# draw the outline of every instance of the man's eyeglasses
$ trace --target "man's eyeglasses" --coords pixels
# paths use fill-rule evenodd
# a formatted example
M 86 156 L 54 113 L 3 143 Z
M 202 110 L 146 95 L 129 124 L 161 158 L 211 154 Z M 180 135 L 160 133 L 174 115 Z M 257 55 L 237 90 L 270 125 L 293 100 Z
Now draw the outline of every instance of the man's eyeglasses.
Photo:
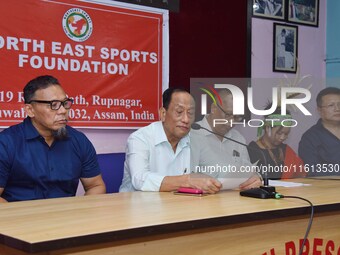
M 228 113 L 218 104 L 216 104 L 219 109 L 224 113 L 225 117 L 225 119 L 230 119 L 234 118 L 234 115 L 232 113 Z
M 228 113 L 218 104 L 216 104 L 219 109 L 224 113 L 225 117 L 225 119 L 232 119 L 236 121 L 241 121 L 243 118 L 243 116 L 236 116 L 232 114 L 234 113 Z
M 59 110 L 62 105 L 65 109 L 70 109 L 73 103 L 73 99 L 67 98 L 67 99 L 63 101 L 57 100 L 46 101 L 44 100 L 32 100 L 27 103 L 29 104 L 34 103 L 38 103 L 49 104 L 51 109 L 54 110 Z
M 336 110 L 337 108 L 340 109 L 340 102 L 335 102 L 337 103 L 333 102 L 335 103 L 330 103 L 330 104 L 323 106 L 319 106 L 322 108 L 326 108 L 329 110 L 333 109 L 331 110 Z

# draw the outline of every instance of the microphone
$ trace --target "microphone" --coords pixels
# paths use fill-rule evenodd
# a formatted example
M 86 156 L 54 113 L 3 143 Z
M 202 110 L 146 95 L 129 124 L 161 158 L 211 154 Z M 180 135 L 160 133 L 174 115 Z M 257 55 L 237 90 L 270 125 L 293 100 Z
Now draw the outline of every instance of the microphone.
M 258 188 L 252 188 L 247 190 L 241 191 L 240 190 L 240 195 L 243 196 L 256 198 L 265 199 L 272 198 L 276 198 L 276 192 L 275 187 L 271 186 L 269 186 L 268 178 L 266 173 L 263 177 L 264 184 Z M 203 127 L 197 123 L 193 123 L 190 127 L 194 130 L 198 130 L 202 129 L 207 131 L 212 134 L 217 135 L 231 141 L 246 147 L 248 150 L 248 148 L 257 152 L 260 152 L 263 158 L 264 163 L 267 164 L 267 161 L 263 152 L 263 151 L 256 148 L 251 147 L 246 144 L 233 139 L 225 136 L 216 132 L 214 132 L 204 127 Z

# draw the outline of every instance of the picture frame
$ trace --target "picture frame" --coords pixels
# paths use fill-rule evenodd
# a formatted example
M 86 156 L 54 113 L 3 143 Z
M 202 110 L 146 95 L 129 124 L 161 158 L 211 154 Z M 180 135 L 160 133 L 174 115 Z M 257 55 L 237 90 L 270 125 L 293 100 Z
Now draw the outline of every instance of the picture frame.
M 273 23 L 273 72 L 283 72 L 296 73 L 297 69 L 298 47 L 298 26 L 277 23 Z
M 279 20 L 285 20 L 285 10 L 286 0 L 252 0 L 252 16 L 257 18 L 261 18 Z
M 319 15 L 319 0 L 288 0 L 287 9 L 288 9 L 287 14 L 287 21 L 291 23 L 296 23 L 296 24 L 312 26 L 318 27 Z

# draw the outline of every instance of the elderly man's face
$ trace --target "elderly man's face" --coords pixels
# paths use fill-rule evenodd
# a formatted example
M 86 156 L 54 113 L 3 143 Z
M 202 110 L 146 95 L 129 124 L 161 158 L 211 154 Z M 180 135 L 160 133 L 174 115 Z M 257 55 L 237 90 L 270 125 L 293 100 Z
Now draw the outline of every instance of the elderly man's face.
M 340 120 L 340 95 L 333 94 L 329 94 L 322 97 L 322 104 L 318 108 L 321 119 L 326 122 L 339 122 Z
M 234 119 L 233 110 L 233 98 L 231 94 L 221 94 L 222 104 L 221 106 L 213 105 L 212 104 L 212 109 L 211 114 L 213 119 L 222 119 L 228 121 L 228 123 L 215 125 L 215 127 L 213 127 L 214 131 L 220 134 L 225 135 L 231 128 L 231 123 Z
M 193 124 L 195 113 L 195 106 L 194 101 L 192 97 L 189 93 L 185 92 L 176 92 L 172 94 L 171 101 L 167 110 L 163 109 L 163 112 L 161 117 L 163 124 L 165 132 L 169 140 L 179 140 L 189 133 L 192 122 Z

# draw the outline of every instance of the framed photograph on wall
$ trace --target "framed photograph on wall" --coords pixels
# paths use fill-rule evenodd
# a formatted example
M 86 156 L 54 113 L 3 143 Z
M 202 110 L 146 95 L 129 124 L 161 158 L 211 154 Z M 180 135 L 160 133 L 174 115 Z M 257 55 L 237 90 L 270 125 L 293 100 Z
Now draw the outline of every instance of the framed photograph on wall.
M 293 25 L 288 25 L 284 24 L 274 23 L 273 31 L 273 72 L 287 72 L 296 73 L 297 67 L 298 45 L 298 27 Z
M 290 22 L 299 24 L 303 25 L 318 26 L 319 14 L 319 0 L 288 0 L 288 19 L 286 19 Z
M 253 2 L 253 11 L 252 16 L 254 17 L 270 19 L 283 20 L 285 20 L 285 0 L 252 0 Z

